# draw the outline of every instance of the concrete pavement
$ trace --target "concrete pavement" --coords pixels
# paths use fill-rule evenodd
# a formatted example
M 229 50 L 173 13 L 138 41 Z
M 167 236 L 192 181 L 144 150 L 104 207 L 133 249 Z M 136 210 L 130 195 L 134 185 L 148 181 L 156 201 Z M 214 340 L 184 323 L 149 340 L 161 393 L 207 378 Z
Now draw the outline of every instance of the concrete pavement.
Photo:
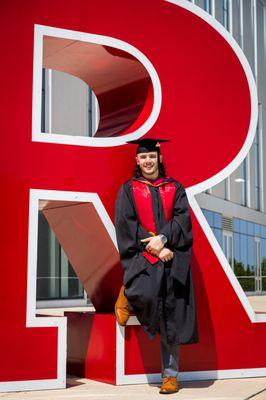
M 110 399 L 121 400 L 130 400 L 167 399 L 171 400 L 175 399 L 184 400 L 266 400 L 266 377 L 257 378 L 195 381 L 185 382 L 181 382 L 181 389 L 178 393 L 171 395 L 159 395 L 159 385 L 155 384 L 114 386 L 82 378 L 68 377 L 66 389 L 36 391 L 27 392 L 5 393 L 0 393 L 0 399 L 7 399 L 56 400 L 92 400 L 106 400 Z

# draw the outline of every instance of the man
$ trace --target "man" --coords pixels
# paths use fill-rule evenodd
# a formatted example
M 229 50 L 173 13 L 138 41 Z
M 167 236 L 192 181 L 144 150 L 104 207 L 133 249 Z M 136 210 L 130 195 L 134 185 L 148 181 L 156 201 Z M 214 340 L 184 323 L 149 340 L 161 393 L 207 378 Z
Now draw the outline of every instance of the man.
M 173 393 L 178 391 L 178 353 L 180 344 L 193 343 L 198 342 L 198 336 L 193 283 L 190 268 L 190 263 L 193 238 L 189 207 L 185 190 L 181 183 L 166 176 L 159 144 L 167 140 L 153 139 L 142 139 L 129 142 L 137 145 L 136 166 L 133 178 L 123 184 L 117 196 L 115 211 L 115 224 L 118 244 L 121 261 L 124 271 L 124 285 L 121 289 L 115 308 L 116 318 L 121 325 L 125 325 L 132 309 L 144 330 L 151 339 L 155 338 L 156 333 L 160 333 L 160 345 L 162 365 L 162 376 L 163 380 L 160 393 Z

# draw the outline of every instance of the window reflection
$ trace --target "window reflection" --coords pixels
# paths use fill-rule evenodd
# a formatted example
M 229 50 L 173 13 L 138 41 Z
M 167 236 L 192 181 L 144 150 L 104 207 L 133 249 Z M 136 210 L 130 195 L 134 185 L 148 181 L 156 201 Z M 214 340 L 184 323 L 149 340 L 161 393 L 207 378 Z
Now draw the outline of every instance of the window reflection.
M 233 218 L 232 225 L 232 232 L 223 230 L 222 223 L 222 215 L 223 214 L 204 209 L 203 212 L 206 218 L 225 254 L 233 270 L 243 289 L 247 292 L 261 293 L 266 290 L 266 226 L 238 218 Z
M 204 0 L 204 10 L 211 14 L 212 11 L 211 6 L 211 0 Z
M 75 273 L 56 237 L 50 227 L 42 212 L 39 212 L 38 231 L 38 242 L 37 265 L 37 300 L 68 299 L 79 299 L 84 298 L 84 292 L 83 287 Z
M 214 234 L 220 245 L 222 247 L 223 244 L 221 243 L 223 242 L 222 235 L 222 215 L 219 213 L 211 211 L 204 209 L 202 209 L 203 212 L 208 222 L 214 233 Z
M 233 222 L 234 254 L 234 271 L 240 282 L 244 290 L 248 292 L 254 292 L 259 293 L 266 289 L 265 281 L 266 249 L 266 235 L 265 237 L 266 230 L 264 226 L 240 219 L 234 217 Z
M 262 283 L 262 291 L 266 291 L 266 241 L 265 237 L 266 237 L 265 233 L 266 229 L 265 229 L 266 227 L 262 227 L 264 228 L 264 236 L 261 240 L 261 265 Z
M 224 27 L 228 30 L 229 30 L 229 1 L 227 0 L 222 0 L 222 23 Z

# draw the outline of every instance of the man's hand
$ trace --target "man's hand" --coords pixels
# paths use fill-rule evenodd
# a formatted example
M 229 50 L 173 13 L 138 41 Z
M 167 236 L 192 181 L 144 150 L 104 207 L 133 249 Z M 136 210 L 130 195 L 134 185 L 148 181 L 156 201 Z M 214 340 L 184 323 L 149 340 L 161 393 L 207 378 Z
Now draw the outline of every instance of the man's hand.
M 173 258 L 174 254 L 171 250 L 167 248 L 163 248 L 159 254 L 158 256 L 161 260 L 161 261 L 165 262 L 169 261 Z
M 157 235 L 158 236 L 152 236 L 141 240 L 141 242 L 145 243 L 148 242 L 147 246 L 146 244 L 146 249 L 150 254 L 158 256 L 161 251 L 164 247 L 164 243 L 162 241 L 161 236 Z

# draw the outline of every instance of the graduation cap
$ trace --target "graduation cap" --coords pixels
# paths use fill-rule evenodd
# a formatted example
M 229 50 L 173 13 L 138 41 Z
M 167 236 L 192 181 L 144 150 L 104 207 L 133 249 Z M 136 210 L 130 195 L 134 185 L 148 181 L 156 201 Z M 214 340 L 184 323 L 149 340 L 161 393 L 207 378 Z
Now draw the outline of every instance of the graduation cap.
M 151 152 L 155 151 L 160 152 L 160 143 L 164 142 L 168 142 L 170 141 L 166 139 L 148 138 L 144 138 L 140 139 L 128 141 L 127 142 L 127 143 L 132 144 L 136 144 L 138 145 L 137 149 L 136 154 L 143 153 Z

